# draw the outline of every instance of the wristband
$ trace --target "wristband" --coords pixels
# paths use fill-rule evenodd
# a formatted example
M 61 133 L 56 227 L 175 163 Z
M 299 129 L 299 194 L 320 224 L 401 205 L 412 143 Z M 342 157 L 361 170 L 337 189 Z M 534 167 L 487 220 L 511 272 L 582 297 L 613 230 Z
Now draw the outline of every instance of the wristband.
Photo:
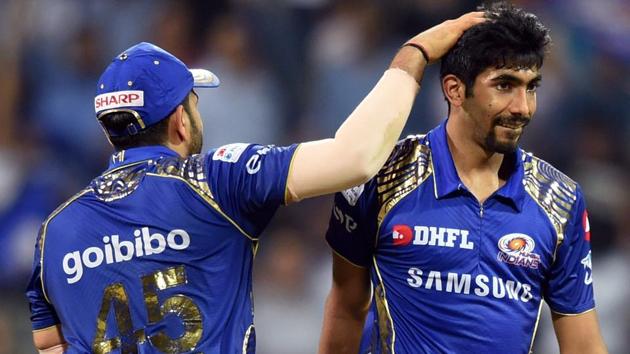
M 410 42 L 408 42 L 404 44 L 403 47 L 408 46 L 413 47 L 419 50 L 422 54 L 428 65 L 429 63 L 429 58 L 428 54 L 426 50 L 422 45 Z

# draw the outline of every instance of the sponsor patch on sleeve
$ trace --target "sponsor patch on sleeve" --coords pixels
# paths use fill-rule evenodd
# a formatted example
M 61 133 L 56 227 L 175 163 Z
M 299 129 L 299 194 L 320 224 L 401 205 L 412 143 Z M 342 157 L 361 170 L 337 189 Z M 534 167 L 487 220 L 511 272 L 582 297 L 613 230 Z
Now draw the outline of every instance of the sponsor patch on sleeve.
M 364 190 L 364 184 L 361 184 L 361 185 L 345 190 L 341 192 L 344 197 L 348 202 L 351 206 L 355 206 L 359 198 L 363 192 Z
M 250 144 L 244 143 L 234 143 L 232 144 L 225 145 L 218 148 L 213 155 L 212 159 L 216 161 L 216 160 L 226 162 L 233 163 L 237 162 L 242 154 Z

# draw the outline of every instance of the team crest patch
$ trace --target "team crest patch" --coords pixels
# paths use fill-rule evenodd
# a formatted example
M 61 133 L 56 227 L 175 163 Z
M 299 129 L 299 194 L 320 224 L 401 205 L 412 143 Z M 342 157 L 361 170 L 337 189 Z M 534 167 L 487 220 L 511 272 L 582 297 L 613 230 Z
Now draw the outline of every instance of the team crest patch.
M 233 143 L 235 144 L 230 144 L 222 146 L 217 149 L 213 155 L 212 159 L 216 161 L 221 161 L 226 162 L 233 163 L 237 162 L 240 157 L 249 145 L 245 143 Z
M 540 256 L 533 252 L 535 248 L 535 242 L 530 236 L 519 233 L 512 233 L 503 236 L 499 239 L 498 244 L 499 252 L 497 256 L 497 260 L 508 264 L 537 269 L 540 262 Z
M 360 197 L 364 190 L 364 184 L 361 184 L 361 185 L 345 190 L 341 192 L 344 197 L 351 206 L 355 206 L 359 198 Z

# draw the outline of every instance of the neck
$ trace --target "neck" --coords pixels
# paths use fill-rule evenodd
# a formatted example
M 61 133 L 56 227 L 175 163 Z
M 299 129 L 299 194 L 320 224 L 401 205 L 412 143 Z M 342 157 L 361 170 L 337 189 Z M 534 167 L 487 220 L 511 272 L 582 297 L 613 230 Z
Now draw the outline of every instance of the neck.
M 169 142 L 168 141 L 165 145 L 165 146 L 174 151 L 181 157 L 184 158 L 188 157 L 188 148 L 183 144 L 173 144 Z
M 479 143 L 474 140 L 472 134 L 474 127 L 466 125 L 464 119 L 451 117 L 447 123 L 446 132 L 447 130 L 447 140 L 452 157 L 458 172 L 466 174 L 471 172 L 485 170 L 491 171 L 498 174 L 505 155 L 499 153 L 488 151 Z
M 504 159 L 504 155 L 499 153 L 488 151 L 478 142 L 473 138 L 474 127 L 470 124 L 466 124 L 469 120 L 459 117 L 455 117 L 450 116 L 446 128 L 448 146 L 456 169 L 459 177 L 473 195 L 481 202 L 488 198 L 489 196 L 505 184 L 505 179 L 500 177 L 500 170 Z

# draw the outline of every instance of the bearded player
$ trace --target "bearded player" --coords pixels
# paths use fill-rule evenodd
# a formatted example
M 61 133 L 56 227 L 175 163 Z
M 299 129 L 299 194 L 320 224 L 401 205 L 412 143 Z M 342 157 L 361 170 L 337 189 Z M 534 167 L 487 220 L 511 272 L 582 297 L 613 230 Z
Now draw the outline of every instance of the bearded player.
M 396 54 L 390 67 L 373 89 L 339 128 L 334 138 L 281 147 L 250 144 L 229 144 L 200 155 L 202 123 L 197 107 L 198 97 L 193 88 L 218 87 L 218 77 L 206 70 L 190 70 L 176 57 L 150 43 L 141 43 L 116 56 L 99 79 L 94 101 L 96 116 L 115 151 L 109 162 L 109 168 L 79 193 L 54 211 L 43 223 L 36 247 L 32 277 L 27 292 L 30 303 L 35 346 L 43 353 L 252 353 L 255 347 L 252 292 L 252 262 L 261 233 L 280 205 L 344 189 L 365 182 L 377 172 L 390 154 L 409 114 L 428 58 L 441 57 L 465 30 L 484 21 L 483 13 L 472 13 L 439 25 L 416 36 Z
M 585 201 L 579 185 L 546 162 L 519 148 L 517 142 L 536 111 L 536 92 L 542 77 L 540 72 L 549 38 L 548 31 L 533 14 L 501 3 L 486 9 L 488 21 L 467 31 L 441 61 L 441 84 L 450 109 L 448 118 L 426 135 L 412 136 L 400 142 L 380 172 L 370 182 L 337 194 L 327 237 L 334 252 L 333 283 L 327 302 L 319 353 L 392 353 L 405 354 L 436 353 L 530 353 L 542 304 L 546 300 L 553 313 L 553 323 L 562 353 L 606 353 L 598 325 L 593 294 L 590 239 Z

